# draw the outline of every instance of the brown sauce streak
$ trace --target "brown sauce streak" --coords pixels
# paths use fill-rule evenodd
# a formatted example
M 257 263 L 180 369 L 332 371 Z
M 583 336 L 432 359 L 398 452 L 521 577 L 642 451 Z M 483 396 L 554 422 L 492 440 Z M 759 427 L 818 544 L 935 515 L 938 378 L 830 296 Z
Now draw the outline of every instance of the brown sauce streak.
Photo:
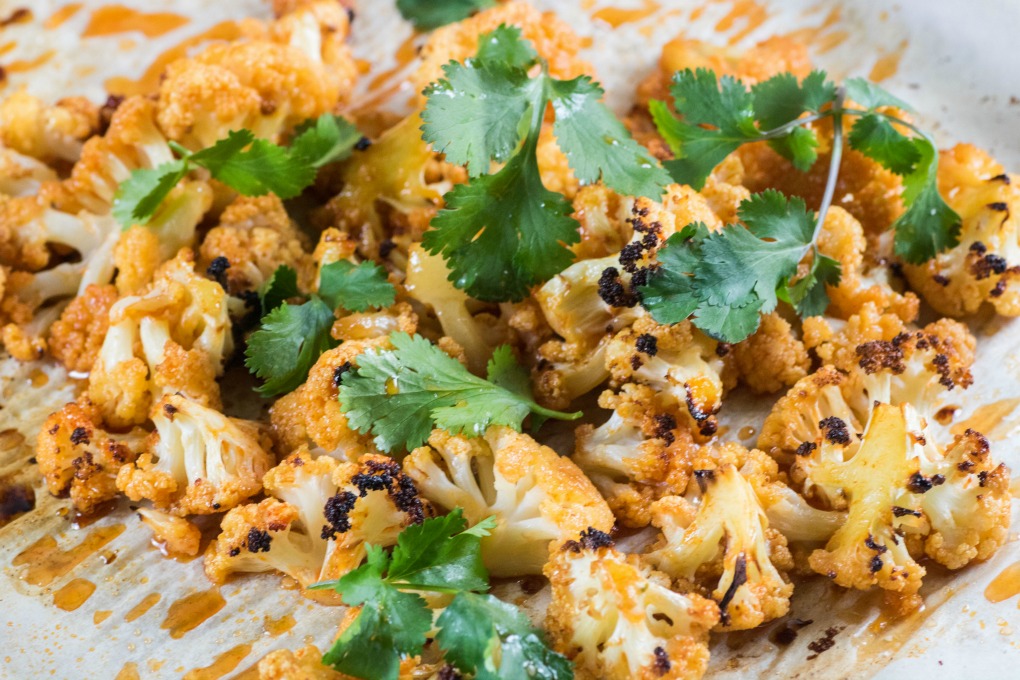
M 185 40 L 156 58 L 140 78 L 114 77 L 107 79 L 104 84 L 109 93 L 126 96 L 151 94 L 158 90 L 160 79 L 167 66 L 178 59 L 187 57 L 191 48 L 206 42 L 217 41 L 231 41 L 239 38 L 244 34 L 236 21 L 224 21 L 199 34 Z
M 24 565 L 28 566 L 21 578 L 31 585 L 44 587 L 66 574 L 122 533 L 126 529 L 122 523 L 97 529 L 88 534 L 82 542 L 66 551 L 59 548 L 55 539 L 51 536 L 43 537 L 17 555 L 11 564 L 16 567 Z
M 1016 595 L 1020 594 L 1020 562 L 1016 562 L 1007 567 L 989 583 L 984 592 L 984 596 L 989 602 L 996 603 L 1004 601 L 1011 598 Z
M 26 440 L 25 436 L 20 432 L 12 428 L 0 432 L 0 451 L 7 451 L 15 448 L 23 444 Z
M 193 669 L 184 675 L 184 680 L 215 680 L 233 671 L 251 651 L 253 645 L 247 644 L 242 644 L 231 649 L 217 657 L 211 665 L 201 668 Z
M 296 621 L 293 616 L 288 614 L 278 619 L 272 619 L 269 617 L 265 617 L 263 626 L 265 633 L 273 637 L 277 637 L 291 630 L 296 625 Z
M 95 10 L 83 32 L 81 37 L 105 36 L 137 31 L 150 38 L 158 37 L 187 24 L 190 20 L 186 17 L 172 13 L 153 13 L 149 14 L 121 5 L 106 5 Z
M 1003 421 L 1015 411 L 1020 404 L 1020 398 L 1008 398 L 983 405 L 976 409 L 970 417 L 952 426 L 950 432 L 955 435 L 962 434 L 968 429 L 972 429 L 982 433 L 991 440 L 1000 439 L 1006 434 L 1000 430 L 1009 428 L 1002 428 Z
M 76 14 L 82 8 L 83 3 L 77 2 L 75 3 L 70 3 L 57 10 L 46 19 L 42 26 L 48 30 L 52 30 L 62 25 Z
M 160 593 L 151 593 L 144 598 L 128 612 L 125 615 L 124 620 L 127 622 L 132 622 L 141 617 L 160 601 L 161 597 Z
M 654 0 L 643 0 L 643 6 L 639 8 L 624 8 L 608 7 L 597 10 L 592 16 L 595 20 L 600 20 L 608 24 L 614 28 L 627 24 L 643 20 L 653 15 L 660 10 L 660 4 Z
M 69 612 L 77 609 L 89 599 L 96 589 L 96 585 L 86 579 L 78 578 L 69 582 L 58 590 L 54 592 L 53 597 L 54 605 L 60 609 Z
M 140 676 L 137 669 L 137 664 L 133 662 L 127 662 L 122 668 L 115 677 L 115 680 L 140 680 Z
M 26 484 L 13 484 L 0 487 L 0 528 L 21 515 L 35 508 L 35 494 L 33 488 Z
M 197 592 L 179 599 L 170 606 L 165 619 L 161 625 L 162 629 L 169 630 L 171 638 L 178 639 L 197 627 L 221 610 L 226 604 L 224 599 L 217 589 Z
M 756 432 L 755 428 L 751 426 L 745 426 L 740 429 L 738 433 L 738 437 L 743 440 L 748 439 L 755 436 Z

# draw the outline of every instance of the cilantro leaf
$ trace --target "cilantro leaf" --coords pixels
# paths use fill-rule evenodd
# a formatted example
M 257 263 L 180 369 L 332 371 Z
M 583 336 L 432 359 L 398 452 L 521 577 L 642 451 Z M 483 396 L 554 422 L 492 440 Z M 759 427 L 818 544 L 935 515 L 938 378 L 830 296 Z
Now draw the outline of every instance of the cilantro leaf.
M 535 154 L 536 136 L 496 174 L 480 177 L 468 184 L 457 185 L 445 197 L 446 207 L 433 218 L 430 230 L 425 233 L 422 244 L 431 254 L 443 254 L 450 268 L 449 281 L 477 299 L 489 301 L 521 300 L 528 295 L 532 286 L 547 280 L 567 267 L 573 261 L 573 254 L 564 246 L 580 241 L 576 223 L 570 216 L 573 207 L 563 195 L 547 190 L 542 184 Z
M 767 130 L 777 128 L 798 118 L 806 112 L 820 112 L 825 105 L 832 103 L 836 95 L 836 85 L 828 80 L 825 72 L 814 70 L 799 83 L 793 74 L 787 72 L 778 74 L 766 80 L 756 84 L 751 88 L 754 114 L 762 129 Z
M 397 7 L 404 19 L 410 21 L 418 30 L 430 30 L 465 19 L 478 11 L 496 6 L 496 0 L 397 0 Z
M 563 82 L 550 76 L 547 67 L 516 27 L 501 26 L 480 36 L 477 54 L 463 63 L 444 66 L 444 77 L 424 90 L 427 100 L 422 116 L 423 139 L 451 162 L 467 166 L 471 181 L 456 186 L 444 196 L 445 207 L 431 222 L 432 229 L 424 234 L 423 245 L 431 254 L 441 254 L 449 265 L 451 282 L 474 297 L 486 301 L 515 301 L 527 296 L 531 287 L 547 280 L 570 264 L 574 256 L 566 246 L 579 241 L 578 224 L 571 216 L 572 205 L 563 195 L 548 190 L 542 183 L 536 156 L 545 111 L 551 100 L 557 118 L 552 131 L 581 182 L 593 182 L 601 178 L 606 185 L 622 192 L 660 196 L 668 178 L 649 153 L 634 142 L 601 102 L 602 89 L 587 77 Z M 492 161 L 506 164 L 493 174 L 488 174 Z
M 395 289 L 388 279 L 385 270 L 374 262 L 368 261 L 355 265 L 345 259 L 322 266 L 318 295 L 334 309 L 340 307 L 353 312 L 361 312 L 371 308 L 379 308 L 393 305 L 395 298 Z
M 909 104 L 890 93 L 876 84 L 864 78 L 857 77 L 848 79 L 843 84 L 849 99 L 870 111 L 883 107 L 895 107 L 909 112 L 913 110 Z
M 595 183 L 601 178 L 605 184 L 626 195 L 645 196 L 655 199 L 660 197 L 671 180 L 647 149 L 632 139 L 623 124 L 613 115 L 602 101 L 604 90 L 586 75 L 567 81 L 550 80 L 551 100 L 555 114 L 554 132 L 558 143 L 578 179 L 583 183 Z
M 245 365 L 258 377 L 266 381 L 255 390 L 266 397 L 289 392 L 301 385 L 307 377 L 309 371 L 321 354 L 337 344 L 329 334 L 334 320 L 333 309 L 320 299 L 314 298 L 301 305 L 283 304 L 270 311 L 262 320 L 262 326 L 249 337 L 245 355 Z
M 359 365 L 344 374 L 339 391 L 339 399 L 351 427 L 360 432 L 375 434 L 375 444 L 384 452 L 403 447 L 410 450 L 425 442 L 434 427 L 439 427 L 455 434 L 481 435 L 490 425 L 504 425 L 519 430 L 528 413 L 565 419 L 576 419 L 581 413 L 567 414 L 542 408 L 529 398 L 471 374 L 461 364 L 424 338 L 397 332 L 390 335 L 394 350 L 369 352 L 359 357 Z
M 542 634 L 519 609 L 490 595 L 463 592 L 458 594 L 437 620 L 438 632 L 436 640 L 445 653 L 445 659 L 463 673 L 469 674 L 478 680 L 515 680 L 519 678 L 565 679 L 574 677 L 572 665 L 565 657 L 550 650 L 545 644 Z
M 119 185 L 115 194 L 111 213 L 125 229 L 137 223 L 145 224 L 169 193 L 187 174 L 188 168 L 185 160 L 176 160 L 161 165 L 154 169 L 141 169 L 133 171 L 128 179 Z
M 848 136 L 848 140 L 851 147 L 876 161 L 889 170 L 900 175 L 907 175 L 913 172 L 922 158 L 922 152 L 919 147 L 924 138 L 913 139 L 898 131 L 887 117 L 870 113 L 862 116 L 855 122 Z
M 468 529 L 461 508 L 456 508 L 447 515 L 419 525 L 413 525 L 402 531 L 394 548 L 387 580 L 397 581 L 419 590 L 428 588 L 439 591 L 486 591 L 489 587 L 488 573 L 481 560 L 480 539 L 489 534 L 489 530 L 496 526 L 496 521 L 491 517 Z
M 264 315 L 285 303 L 288 299 L 296 297 L 301 294 L 298 288 L 297 273 L 293 268 L 287 265 L 280 265 L 273 273 L 269 279 L 263 283 L 258 292 L 262 314 Z
M 496 348 L 487 364 L 487 380 L 498 386 L 527 399 L 532 399 L 530 377 L 527 370 L 517 362 L 509 345 L 504 344 Z
M 290 152 L 292 157 L 315 168 L 347 158 L 362 136 L 356 126 L 340 116 L 325 114 L 313 121 L 299 127 L 297 135 L 291 143 Z
M 314 181 L 315 168 L 303 159 L 290 156 L 287 150 L 263 139 L 255 139 L 253 133 L 247 130 L 230 131 L 227 138 L 219 141 L 213 146 L 195 153 L 188 157 L 189 162 L 208 169 L 213 177 L 233 188 L 243 195 L 252 196 L 264 195 L 271 192 L 283 199 L 293 198 Z
M 838 285 L 841 275 L 841 268 L 839 262 L 820 253 L 815 252 L 808 274 L 800 279 L 794 285 L 782 285 L 778 291 L 779 298 L 792 305 L 800 316 L 804 318 L 823 314 L 828 306 L 829 300 L 826 292 L 825 285 Z
M 921 154 L 915 171 L 905 176 L 903 200 L 907 208 L 894 224 L 895 236 L 894 247 L 895 253 L 909 263 L 920 264 L 934 257 L 940 252 L 958 245 L 961 222 L 960 217 L 945 201 L 939 193 L 937 183 L 938 154 L 934 146 L 927 138 L 916 141 Z

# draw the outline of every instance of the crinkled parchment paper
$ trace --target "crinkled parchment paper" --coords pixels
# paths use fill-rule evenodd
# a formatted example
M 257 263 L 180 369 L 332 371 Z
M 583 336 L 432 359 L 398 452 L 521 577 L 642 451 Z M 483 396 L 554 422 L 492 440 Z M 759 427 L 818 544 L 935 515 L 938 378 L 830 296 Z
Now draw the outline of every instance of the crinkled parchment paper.
M 127 666 L 142 677 L 171 678 L 211 665 L 204 677 L 251 676 L 251 668 L 270 650 L 315 642 L 323 648 L 333 636 L 340 612 L 305 601 L 273 575 L 240 577 L 221 589 L 222 605 L 202 573 L 201 560 L 172 562 L 150 546 L 150 533 L 125 506 L 83 529 L 73 528 L 67 502 L 50 497 L 26 464 L 36 429 L 49 412 L 75 396 L 76 384 L 61 369 L 0 361 L 0 483 L 35 485 L 36 509 L 0 530 L 0 678 L 113 678 Z M 654 66 L 663 43 L 677 34 L 742 45 L 773 34 L 796 32 L 811 44 L 817 63 L 835 74 L 889 76 L 883 84 L 913 103 L 944 145 L 966 140 L 988 148 L 1012 170 L 1020 169 L 1020 75 L 1014 50 L 1020 30 L 1020 3 L 1009 0 L 903 0 L 897 5 L 877 0 L 761 0 L 611 0 L 533 0 L 536 5 L 557 10 L 593 41 L 587 51 L 618 110 L 625 110 L 636 83 Z M 762 630 L 716 637 L 712 652 L 712 678 L 1019 677 L 1020 652 L 1014 628 L 1020 625 L 1017 597 L 992 605 L 982 594 L 989 581 L 1020 558 L 1017 532 L 991 561 L 950 576 L 933 568 L 925 581 L 925 610 L 896 625 L 882 619 L 877 597 L 842 591 L 817 578 L 797 585 L 789 619 L 811 620 L 789 644 L 778 643 L 781 621 Z M 268 14 L 267 2 L 256 0 L 122 0 L 125 5 L 147 13 L 172 12 L 191 18 L 187 24 L 156 38 L 130 33 L 82 39 L 80 34 L 101 2 L 89 0 L 58 28 L 43 28 L 64 0 L 0 0 L 0 19 L 21 7 L 32 9 L 32 20 L 0 28 L 0 64 L 8 68 L 8 82 L 0 96 L 21 85 L 47 100 L 78 93 L 104 101 L 104 80 L 113 75 L 138 78 L 155 56 L 224 20 Z M 374 64 L 362 82 L 362 103 L 391 91 L 390 106 L 399 110 L 411 95 L 393 55 L 412 32 L 397 16 L 391 0 L 361 0 L 353 36 L 358 56 Z M 1020 323 L 980 318 L 972 324 L 980 339 L 974 387 L 960 398 L 957 422 L 973 413 L 975 405 L 1020 397 Z M 1020 471 L 1020 413 L 984 423 L 997 455 Z M 752 400 L 737 394 L 726 402 L 723 419 L 732 438 L 745 426 L 758 427 L 772 400 Z M 60 569 L 41 570 L 11 563 L 31 545 L 59 556 Z M 614 15 L 632 20 L 615 28 L 593 16 L 609 5 L 637 12 Z M 91 583 L 96 589 L 75 611 L 64 611 L 76 593 L 85 593 Z M 253 394 L 235 395 L 235 407 L 261 408 Z M 828 635 L 834 645 L 818 655 L 808 645 Z M 544 592 L 529 599 L 532 611 L 541 611 Z M 193 604 L 172 610 L 172 604 L 189 595 Z M 201 620 L 193 631 L 179 630 Z

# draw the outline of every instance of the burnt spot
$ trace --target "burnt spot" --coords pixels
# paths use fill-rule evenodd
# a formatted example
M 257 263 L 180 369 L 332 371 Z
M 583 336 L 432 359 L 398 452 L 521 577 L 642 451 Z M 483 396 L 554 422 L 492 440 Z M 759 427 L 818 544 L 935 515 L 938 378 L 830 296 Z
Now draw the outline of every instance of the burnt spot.
M 882 559 L 880 555 L 876 555 L 871 558 L 869 565 L 869 571 L 873 574 L 880 572 L 882 569 L 884 564 Z
M 936 274 L 931 277 L 937 284 L 943 287 L 948 286 L 950 282 L 949 278 L 942 274 Z
M 912 516 L 920 518 L 923 514 L 919 511 L 899 506 L 893 506 L 892 511 L 893 515 L 898 518 L 906 516 Z
M 72 432 L 70 439 L 71 443 L 76 446 L 81 445 L 88 445 L 90 442 L 90 432 L 84 427 L 76 427 Z
M 265 552 L 269 552 L 272 538 L 268 532 L 252 526 L 247 536 L 246 543 L 248 551 L 252 553 Z
M 623 270 L 632 274 L 637 270 L 637 262 L 642 258 L 644 251 L 644 247 L 642 243 L 638 242 L 632 242 L 623 247 L 619 254 L 618 259 Z
M 832 648 L 836 644 L 834 639 L 844 627 L 830 627 L 825 631 L 824 635 L 808 644 L 808 649 L 815 653 L 807 657 L 808 660 L 812 660 L 822 653 Z
M 823 435 L 829 442 L 839 445 L 846 445 L 850 444 L 851 440 L 847 425 L 842 419 L 834 416 L 819 420 L 819 428 L 821 428 Z
M 728 607 L 730 603 L 735 596 L 738 589 L 747 582 L 746 557 L 744 553 L 740 553 L 737 557 L 735 562 L 733 579 L 722 599 L 719 601 L 720 615 L 720 623 L 723 625 L 729 625 L 731 618 L 728 611 Z
M 614 267 L 608 267 L 602 273 L 599 279 L 598 286 L 598 293 L 601 299 L 608 305 L 618 307 L 632 307 L 636 305 L 637 301 L 634 297 L 627 289 L 621 280 L 619 270 Z
M 659 646 L 654 649 L 654 657 L 653 670 L 660 676 L 666 675 L 671 669 L 671 663 L 668 655 L 664 648 Z
M 1003 173 L 990 178 L 988 181 L 993 182 L 1000 182 L 1006 185 L 1011 185 L 1011 177 L 1007 174 Z
M 14 484 L 0 488 L 0 526 L 4 526 L 17 517 L 34 509 L 35 505 L 35 494 L 33 489 L 30 485 Z
M 671 414 L 661 414 L 654 416 L 655 428 L 655 437 L 662 439 L 669 445 L 673 444 L 675 440 L 675 436 L 673 432 L 677 427 L 676 419 Z
M 653 250 L 659 244 L 659 240 L 657 232 L 651 231 L 646 232 L 641 239 L 642 246 L 647 250 Z
M 689 386 L 685 384 L 685 389 L 686 395 L 685 400 L 688 412 L 698 425 L 700 434 L 707 436 L 715 434 L 718 428 L 718 423 L 711 413 L 705 411 L 696 401 Z
M 401 474 L 397 481 L 396 489 L 391 492 L 391 498 L 398 509 L 406 513 L 414 524 L 420 524 L 424 522 L 425 516 L 425 508 L 421 500 L 418 489 L 411 478 Z
M 637 351 L 654 357 L 657 353 L 657 338 L 653 335 L 645 333 L 638 336 L 636 343 L 636 347 Z
M 366 136 L 362 136 L 354 145 L 354 149 L 358 151 L 365 151 L 372 145 L 372 141 Z
M 0 19 L 0 27 L 5 27 L 12 24 L 20 23 L 30 21 L 33 15 L 31 10 L 27 8 L 21 7 L 13 10 L 6 18 Z
M 72 465 L 75 469 L 74 476 L 77 480 L 86 481 L 95 475 L 100 474 L 103 470 L 102 466 L 95 462 L 94 457 L 92 452 L 86 451 L 82 456 L 77 458 L 72 461 Z
M 633 371 L 637 371 L 641 368 L 643 364 L 643 360 L 639 354 L 635 354 L 630 356 L 630 364 Z
M 225 273 L 231 266 L 227 257 L 219 256 L 212 260 L 206 269 L 206 273 L 208 277 L 216 281 L 225 289 L 227 288 Z
M 966 473 L 970 473 L 975 466 L 974 461 L 966 460 L 957 464 L 957 469 L 962 472 Z
M 304 458 L 300 456 L 298 456 L 289 460 L 290 464 L 294 467 L 303 467 L 306 462 Z
M 796 618 L 785 621 L 781 627 L 769 636 L 770 641 L 779 646 L 787 646 L 793 643 L 797 638 L 799 629 L 811 624 L 813 620 L 806 620 Z
M 907 489 L 914 493 L 923 494 L 935 487 L 945 483 L 945 477 L 940 474 L 933 475 L 932 477 L 928 478 L 918 472 L 914 472 L 911 476 L 907 484 Z
M 869 534 L 865 541 L 865 545 L 870 549 L 874 551 L 879 554 L 881 554 L 887 551 L 887 547 L 883 545 L 879 544 L 874 541 L 872 536 Z
M 711 469 L 702 469 L 700 470 L 695 470 L 693 473 L 695 479 L 701 492 L 704 493 L 707 491 L 708 487 L 715 479 L 715 471 Z
M 439 672 L 437 676 L 437 680 L 461 680 L 462 676 L 453 666 L 448 664 L 443 667 Z
M 992 202 L 987 204 L 987 207 L 991 210 L 999 212 L 1004 212 L 1009 213 L 1009 205 L 1005 202 Z
M 343 375 L 352 368 L 352 363 L 348 361 L 334 369 L 332 381 L 335 388 L 340 388 L 343 376 Z
M 636 302 L 640 302 L 641 299 L 640 288 L 644 287 L 648 282 L 648 278 L 652 270 L 650 267 L 639 268 L 639 269 L 633 273 L 631 280 L 631 294 Z
M 391 239 L 386 239 L 379 243 L 379 257 L 384 259 L 388 257 L 396 247 L 396 243 Z
M 230 557 L 235 557 L 239 555 L 241 551 L 241 549 L 236 547 L 234 547 L 230 549 L 229 554 Z
M 52 435 L 56 435 L 60 428 L 59 424 L 55 424 L 48 430 L 48 434 L 52 436 Z
M 994 288 L 989 292 L 990 297 L 996 298 L 1002 296 L 1005 292 L 1007 288 L 1007 281 L 1004 279 L 1000 279 L 996 284 Z
M 1000 275 L 1006 272 L 1008 265 L 1007 261 L 1001 256 L 994 253 L 988 253 L 980 256 L 970 263 L 969 268 L 970 273 L 978 280 L 983 280 L 988 278 L 993 275 Z
M 260 113 L 265 116 L 270 116 L 277 110 L 278 106 L 276 102 L 270 99 L 260 99 Z
M 795 452 L 797 456 L 808 456 L 812 454 L 817 448 L 817 444 L 814 442 L 802 442 L 797 448 Z
M 715 350 L 715 354 L 719 357 L 723 357 L 727 356 L 730 352 L 732 347 L 730 343 L 721 342 L 717 344 Z
M 988 479 L 989 475 L 989 471 L 982 471 L 978 473 L 979 486 L 983 488 L 987 486 Z
M 327 500 L 324 507 L 324 516 L 328 524 L 322 527 L 320 537 L 325 540 L 337 538 L 337 534 L 347 533 L 351 527 L 349 514 L 355 507 L 357 496 L 349 491 L 341 491 Z
M 163 410 L 165 414 L 168 418 L 172 420 L 178 411 L 177 407 L 176 407 L 169 403 L 163 403 Z
M 906 368 L 904 361 L 904 353 L 901 347 L 905 340 L 903 333 L 891 342 L 883 341 L 869 341 L 856 347 L 855 354 L 859 357 L 858 364 L 868 375 L 873 374 L 881 370 L 888 370 L 898 375 L 904 372 Z
M 590 527 L 580 533 L 578 540 L 570 540 L 565 542 L 561 549 L 575 553 L 579 553 L 583 550 L 597 550 L 604 547 L 611 548 L 614 546 L 614 542 L 610 535 L 592 527 Z

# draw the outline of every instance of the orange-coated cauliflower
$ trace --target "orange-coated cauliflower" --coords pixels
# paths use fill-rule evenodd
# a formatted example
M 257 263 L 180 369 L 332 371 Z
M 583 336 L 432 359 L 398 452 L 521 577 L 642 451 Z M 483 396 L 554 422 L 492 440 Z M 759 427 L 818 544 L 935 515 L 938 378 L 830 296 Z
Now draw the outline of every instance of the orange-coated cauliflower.
M 612 512 L 592 484 L 575 464 L 528 436 L 504 427 L 491 427 L 482 438 L 469 438 L 435 430 L 429 439 L 429 445 L 416 449 L 404 461 L 405 472 L 418 485 L 424 498 L 445 509 L 462 508 L 466 519 L 473 524 L 493 515 L 498 523 L 491 535 L 482 539 L 482 555 L 486 566 L 494 576 L 515 576 L 541 573 L 550 551 L 589 526 L 608 533 L 614 524 Z
M 742 382 L 757 393 L 772 393 L 790 386 L 806 375 L 811 365 L 811 361 L 803 342 L 796 337 L 790 324 L 775 311 L 761 316 L 759 328 L 748 338 L 732 347 L 733 362 Z
M 940 155 L 938 182 L 940 193 L 962 219 L 959 245 L 920 265 L 904 265 L 904 271 L 910 284 L 937 311 L 945 315 L 958 316 L 973 314 L 987 301 L 1001 315 L 1020 316 L 1020 187 L 1014 184 L 1020 178 L 1006 173 L 1003 167 L 986 153 L 970 145 L 961 144 Z
M 109 326 L 109 312 L 118 297 L 116 288 L 111 285 L 90 285 L 66 307 L 58 320 L 51 326 L 48 344 L 51 354 L 70 370 L 86 373 L 90 371 L 97 357 Z
M 72 97 L 60 100 L 50 107 L 24 90 L 19 90 L 0 102 L 0 144 L 28 156 L 52 165 L 57 161 L 72 162 L 78 159 L 84 142 L 95 133 L 99 123 L 99 109 L 84 97 Z
M 196 556 L 199 552 L 201 540 L 201 531 L 196 525 L 181 517 L 176 516 L 151 508 L 143 508 L 137 510 L 139 517 L 153 532 L 153 541 L 165 555 Z
M 100 412 L 86 397 L 75 403 L 69 403 L 49 417 L 40 430 L 36 446 L 36 458 L 48 489 L 54 495 L 69 494 L 76 509 L 87 514 L 103 503 L 116 497 L 117 491 L 115 480 L 120 467 L 133 461 L 142 447 L 144 432 L 135 430 L 123 435 L 110 433 L 102 430 Z
M 132 500 L 149 499 L 160 509 L 168 510 L 175 515 L 210 514 L 234 507 L 262 490 L 262 478 L 273 463 L 270 439 L 258 423 L 228 417 L 180 394 L 173 394 L 165 397 L 153 407 L 151 417 L 156 429 L 147 440 L 145 450 L 134 464 L 122 467 L 117 476 L 117 487 Z
M 669 576 L 648 567 L 638 556 L 618 553 L 609 536 L 595 529 L 588 529 L 553 554 L 544 571 L 551 584 L 552 594 L 545 625 L 555 648 L 574 662 L 577 677 L 582 680 L 650 680 L 659 678 L 695 680 L 704 676 L 709 660 L 708 633 L 720 619 L 715 603 L 696 594 L 684 594 L 671 590 Z

